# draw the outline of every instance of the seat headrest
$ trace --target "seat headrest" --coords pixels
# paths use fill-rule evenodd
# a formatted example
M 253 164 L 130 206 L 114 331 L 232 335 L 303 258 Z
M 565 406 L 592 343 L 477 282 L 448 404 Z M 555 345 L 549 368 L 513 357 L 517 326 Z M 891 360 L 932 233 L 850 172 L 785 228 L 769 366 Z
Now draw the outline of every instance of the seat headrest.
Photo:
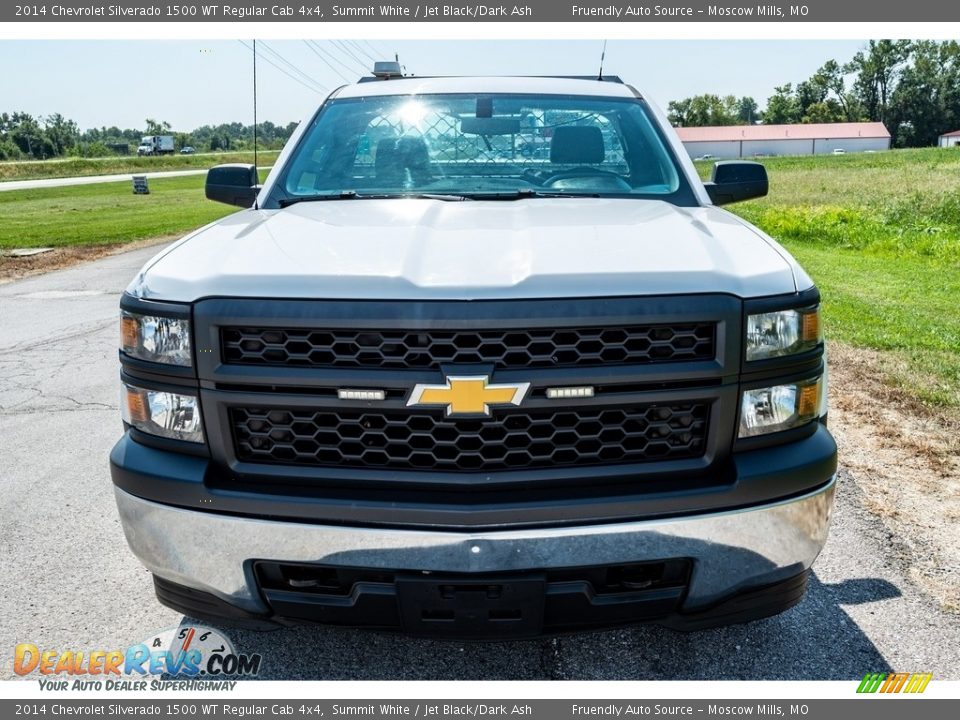
M 605 155 L 603 138 L 600 128 L 592 126 L 562 126 L 554 129 L 551 143 L 550 156 L 551 163 L 566 164 L 598 164 L 603 162 Z

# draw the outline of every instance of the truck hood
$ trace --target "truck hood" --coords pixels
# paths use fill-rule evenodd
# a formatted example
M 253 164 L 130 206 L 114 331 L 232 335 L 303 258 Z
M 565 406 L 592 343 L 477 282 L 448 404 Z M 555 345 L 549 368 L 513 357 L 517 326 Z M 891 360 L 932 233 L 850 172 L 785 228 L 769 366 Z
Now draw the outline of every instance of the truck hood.
M 746 297 L 790 293 L 811 284 L 781 247 L 735 216 L 713 207 L 680 208 L 661 201 L 632 199 L 547 198 L 506 201 L 447 201 L 427 199 L 340 200 L 301 203 L 282 210 L 248 210 L 231 215 L 196 232 L 164 250 L 146 265 L 127 291 L 141 298 L 188 302 L 211 296 L 338 299 L 491 299 L 573 297 L 721 292 Z

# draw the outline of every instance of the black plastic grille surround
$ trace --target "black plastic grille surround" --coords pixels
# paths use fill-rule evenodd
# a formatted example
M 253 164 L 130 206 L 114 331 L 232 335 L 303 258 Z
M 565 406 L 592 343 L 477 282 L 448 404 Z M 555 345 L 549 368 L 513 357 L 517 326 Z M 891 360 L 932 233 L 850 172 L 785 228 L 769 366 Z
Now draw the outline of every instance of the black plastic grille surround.
M 708 360 L 715 356 L 715 322 L 701 322 L 604 327 L 479 330 L 380 330 L 226 327 L 221 330 L 223 361 L 229 364 L 281 366 L 411 369 L 434 368 L 447 363 L 490 363 L 499 368 L 528 368 Z
M 230 408 L 230 417 L 237 457 L 242 461 L 273 464 L 389 468 L 426 471 L 480 472 L 696 458 L 704 453 L 709 411 L 705 401 L 634 405 L 630 407 L 582 407 L 560 410 L 542 409 L 496 413 L 490 418 L 447 418 L 442 413 L 385 410 Z

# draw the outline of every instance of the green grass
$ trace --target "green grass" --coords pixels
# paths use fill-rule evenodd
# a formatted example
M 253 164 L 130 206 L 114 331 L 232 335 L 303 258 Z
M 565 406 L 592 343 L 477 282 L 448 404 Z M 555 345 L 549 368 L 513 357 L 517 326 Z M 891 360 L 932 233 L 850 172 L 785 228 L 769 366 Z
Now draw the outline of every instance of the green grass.
M 771 189 L 768 198 L 731 206 L 732 210 L 779 240 L 797 259 L 817 283 L 822 293 L 826 331 L 830 339 L 887 353 L 893 358 L 890 380 L 921 401 L 935 406 L 960 408 L 960 150 L 923 149 L 885 153 L 814 157 L 762 159 L 770 175 Z M 698 169 L 706 176 L 711 164 L 705 164 Z
M 914 397 L 933 406 L 960 409 L 960 150 L 926 149 L 873 154 L 763 159 L 770 173 L 771 193 L 767 198 L 731 206 L 732 210 L 780 240 L 816 281 L 823 295 L 825 324 L 830 339 L 883 352 L 892 358 L 890 382 L 902 386 Z M 183 233 L 234 211 L 228 206 L 203 199 L 203 176 L 152 180 L 150 196 L 134 196 L 127 182 L 0 193 L 0 248 L 104 244 Z M 697 165 L 707 175 L 710 163 Z
M 104 183 L 32 190 L 0 192 L 0 250 L 23 247 L 111 244 L 185 232 L 237 210 L 230 206 L 205 200 L 203 193 L 204 176 L 177 177 L 149 180 L 150 195 L 133 195 L 131 183 Z
M 252 162 L 253 151 L 243 152 L 229 152 L 212 154 L 184 155 L 178 154 L 154 157 L 69 158 L 43 161 L 0 162 L 0 181 L 25 180 L 158 171 L 189 169 L 205 169 L 217 164 L 235 162 Z M 271 165 L 280 151 L 262 149 L 258 154 L 258 165 Z

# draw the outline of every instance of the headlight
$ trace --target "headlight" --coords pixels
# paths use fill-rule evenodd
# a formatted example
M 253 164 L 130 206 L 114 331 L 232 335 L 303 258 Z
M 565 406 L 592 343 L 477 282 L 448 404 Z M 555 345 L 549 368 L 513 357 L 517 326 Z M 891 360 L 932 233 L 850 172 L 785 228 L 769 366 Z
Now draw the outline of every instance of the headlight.
M 746 360 L 751 361 L 777 357 L 799 353 L 816 347 L 822 340 L 819 306 L 805 309 L 779 311 L 748 315 L 746 326 Z
M 124 421 L 142 432 L 162 437 L 198 443 L 204 442 L 197 396 L 134 387 L 124 383 L 122 389 L 121 408 Z
M 812 380 L 743 391 L 741 406 L 739 437 L 742 438 L 781 431 L 800 426 L 815 419 L 820 405 L 823 385 L 822 376 Z
M 121 310 L 121 349 L 130 356 L 146 361 L 183 366 L 192 366 L 190 320 L 137 314 Z

